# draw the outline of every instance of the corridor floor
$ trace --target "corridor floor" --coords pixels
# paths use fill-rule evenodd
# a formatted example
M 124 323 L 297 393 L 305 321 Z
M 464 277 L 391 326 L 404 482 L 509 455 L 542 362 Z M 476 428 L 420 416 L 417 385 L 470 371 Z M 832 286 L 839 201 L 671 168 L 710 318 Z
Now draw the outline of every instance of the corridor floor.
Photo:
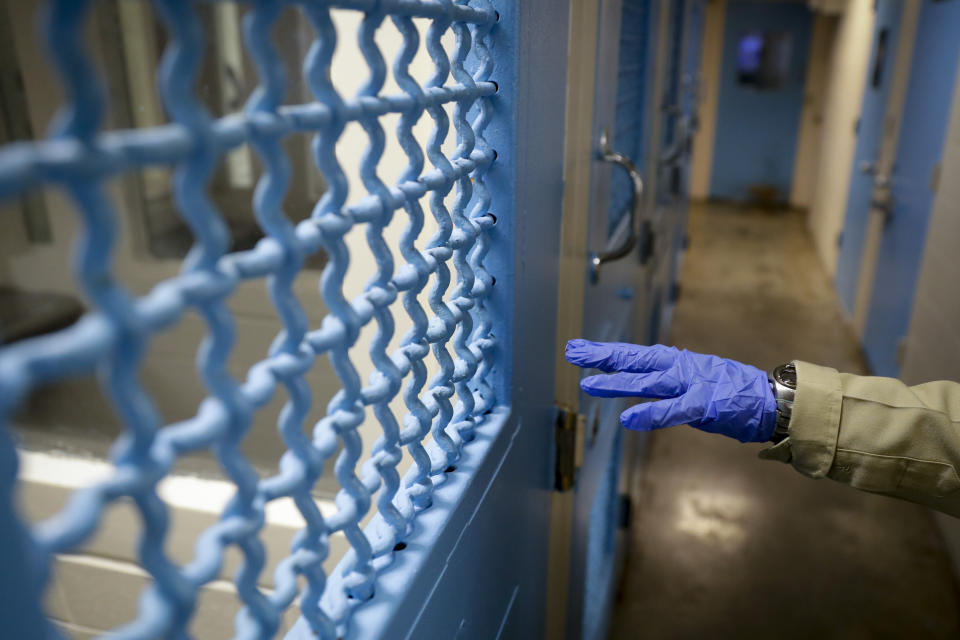
M 634 522 L 632 546 L 613 623 L 612 638 L 695 638 L 699 639 L 756 638 L 960 638 L 960 596 L 930 512 L 918 506 L 856 491 L 828 480 L 809 480 L 782 463 L 758 460 L 755 454 L 765 445 L 747 445 L 680 426 L 652 435 L 641 490 L 641 508 Z M 865 370 L 851 331 L 845 327 L 828 279 L 816 256 L 799 213 L 776 213 L 712 206 L 691 208 L 691 242 L 681 278 L 681 293 L 674 317 L 672 342 L 678 346 L 738 359 L 766 369 L 796 357 L 854 373 Z

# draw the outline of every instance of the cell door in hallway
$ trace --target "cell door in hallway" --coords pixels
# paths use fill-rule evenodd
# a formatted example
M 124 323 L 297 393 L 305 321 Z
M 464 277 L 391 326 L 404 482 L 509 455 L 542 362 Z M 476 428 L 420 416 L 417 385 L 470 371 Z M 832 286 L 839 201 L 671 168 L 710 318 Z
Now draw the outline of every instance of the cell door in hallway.
M 893 166 L 889 179 L 889 201 L 883 206 L 881 231 L 863 335 L 863 343 L 870 366 L 877 375 L 897 376 L 899 372 L 901 344 L 907 333 L 927 232 L 929 217 L 937 188 L 941 155 L 957 84 L 957 74 L 960 63 L 960 3 L 925 0 L 920 8 L 906 97 Z
M 565 283 L 560 300 L 561 337 L 603 341 L 642 341 L 651 305 L 649 283 L 656 264 L 666 264 L 666 258 L 654 251 L 653 191 L 657 186 L 656 151 L 659 147 L 661 111 L 657 98 L 665 81 L 669 19 L 668 3 L 639 0 L 603 0 L 580 7 L 586 14 L 571 37 L 571 58 L 584 61 L 582 68 L 571 67 L 571 113 L 567 121 L 567 170 L 564 218 Z M 551 542 L 553 566 L 565 568 L 551 584 L 563 584 L 548 617 L 562 621 L 551 629 L 551 637 L 603 638 L 609 623 L 618 576 L 623 564 L 630 503 L 625 486 L 635 469 L 642 438 L 623 430 L 617 417 L 624 403 L 584 397 L 577 386 L 579 372 L 561 361 L 557 396 L 570 430 L 581 437 L 582 453 L 572 474 L 557 477 L 562 492 L 554 508 L 568 517 L 554 523 Z
M 657 191 L 654 195 L 657 211 L 657 240 L 656 253 L 670 257 L 658 262 L 658 271 L 652 275 L 650 287 L 651 293 L 650 318 L 647 324 L 645 339 L 650 343 L 665 342 L 672 320 L 673 310 L 679 291 L 678 279 L 687 236 L 687 216 L 689 201 L 689 179 L 693 138 L 697 129 L 696 115 L 698 104 L 698 79 L 705 4 L 702 0 L 676 0 L 668 4 L 670 13 L 667 55 L 669 60 L 668 73 L 662 88 L 663 92 L 662 107 L 663 112 L 662 143 L 657 152 Z
M 534 638 L 542 636 L 552 469 L 555 324 L 557 261 L 568 6 L 551 1 L 423 0 L 260 0 L 244 5 L 167 0 L 124 4 L 117 19 L 125 30 L 145 20 L 161 51 L 157 78 L 158 122 L 138 127 L 117 126 L 110 99 L 128 85 L 103 76 L 118 52 L 89 25 L 105 2 L 50 0 L 41 33 L 52 59 L 50 83 L 62 89 L 63 105 L 48 140 L 24 140 L 0 147 L 0 196 L 7 229 L 20 223 L 15 204 L 26 194 L 58 192 L 67 199 L 50 199 L 77 253 L 71 272 L 89 311 L 72 325 L 0 345 L 0 619 L 9 638 L 51 638 L 66 630 L 128 638 Z M 29 401 L 43 402 L 56 384 L 96 374 L 121 431 L 112 449 L 49 520 L 27 522 L 25 451 L 17 449 L 18 410 Z M 127 285 L 145 266 L 121 262 L 129 220 L 142 212 L 112 189 L 126 178 L 170 186 L 169 206 L 193 249 L 142 290 Z M 203 326 L 196 367 L 204 398 L 190 415 L 171 422 L 151 393 L 149 347 L 191 318 Z M 251 338 L 238 328 L 236 302 L 249 285 L 268 290 L 256 312 L 276 333 L 251 366 L 238 370 L 234 356 Z M 242 91 L 237 69 L 251 68 L 258 79 L 250 93 L 211 107 L 194 89 L 212 50 L 235 62 L 224 87 Z M 229 215 L 245 209 L 222 203 L 210 185 L 218 173 L 254 177 L 247 226 L 257 229 L 249 246 L 239 246 Z M 305 216 L 289 210 L 291 173 L 307 160 L 287 152 L 293 139 L 306 139 L 321 193 Z M 97 610 L 121 621 L 116 627 L 60 600 L 82 597 L 86 585 L 109 590 L 123 578 L 143 591 L 128 611 L 109 599 L 97 598 Z M 275 437 L 284 453 L 267 472 L 250 463 L 245 443 L 274 398 L 281 400 L 266 437 Z M 87 566 L 122 568 L 70 592 L 60 580 L 60 561 L 81 555 Z M 181 483 L 218 489 L 221 501 L 206 505 L 209 522 L 169 500 Z M 207 454 L 217 479 L 184 478 L 177 469 L 188 454 Z M 307 376 L 327 360 L 337 384 L 328 397 Z M 308 33 L 307 52 L 292 65 L 278 52 Z M 53 260 L 64 251 L 28 246 L 16 255 Z M 152 83 L 128 63 L 123 80 L 149 91 Z M 278 17 L 292 11 L 304 31 L 277 31 Z M 328 501 L 315 494 L 324 479 L 337 488 Z M 289 99 L 294 78 L 309 94 L 301 101 Z M 129 509 L 126 525 L 113 529 L 115 509 Z M 96 556 L 98 535 L 108 534 L 107 557 Z M 322 276 L 305 266 L 312 256 L 322 256 Z M 340 82 L 344 75 L 363 79 L 349 92 Z M 353 48 L 358 66 L 342 72 Z M 132 39 L 129 48 L 140 52 L 147 40 Z M 53 474 L 72 475 L 54 461 Z
M 902 91 L 891 94 L 899 48 L 904 39 L 904 48 L 910 48 L 915 26 L 917 7 L 897 0 L 879 0 L 875 5 L 875 24 L 868 71 L 857 131 L 857 143 L 851 175 L 845 219 L 839 251 L 836 275 L 836 284 L 840 297 L 848 312 L 854 314 L 864 248 L 867 243 L 868 225 L 872 210 L 884 207 L 889 197 L 889 175 L 896 140 L 891 127 L 886 126 L 902 107 Z

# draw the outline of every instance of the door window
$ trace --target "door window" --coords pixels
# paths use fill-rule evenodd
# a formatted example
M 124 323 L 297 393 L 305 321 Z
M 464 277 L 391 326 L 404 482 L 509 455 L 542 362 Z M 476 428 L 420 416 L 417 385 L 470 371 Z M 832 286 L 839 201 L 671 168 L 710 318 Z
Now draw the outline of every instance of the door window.
M 642 167 L 647 87 L 647 68 L 650 21 L 650 0 L 625 0 L 622 5 L 615 122 L 612 145 L 617 151 L 631 158 L 638 167 Z M 628 217 L 632 199 L 632 185 L 628 175 L 622 171 L 616 171 L 612 174 L 608 235 L 612 235 L 621 221 Z

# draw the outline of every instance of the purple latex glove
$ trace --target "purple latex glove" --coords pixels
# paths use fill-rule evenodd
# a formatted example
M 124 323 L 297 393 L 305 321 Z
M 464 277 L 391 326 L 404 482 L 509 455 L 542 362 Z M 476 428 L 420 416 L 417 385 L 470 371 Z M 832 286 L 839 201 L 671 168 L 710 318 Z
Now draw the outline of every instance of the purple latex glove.
M 622 413 L 620 419 L 624 427 L 645 431 L 682 424 L 687 424 L 707 432 L 723 434 L 744 442 L 764 442 L 770 439 L 776 423 L 776 402 L 766 374 L 755 367 L 717 356 L 700 354 L 661 345 L 645 346 L 622 343 L 601 343 L 578 339 L 567 342 L 565 356 L 570 363 L 586 368 L 595 368 L 612 374 L 588 376 L 581 381 L 581 388 L 590 395 L 601 397 L 634 397 L 663 399 L 657 402 L 636 404 Z

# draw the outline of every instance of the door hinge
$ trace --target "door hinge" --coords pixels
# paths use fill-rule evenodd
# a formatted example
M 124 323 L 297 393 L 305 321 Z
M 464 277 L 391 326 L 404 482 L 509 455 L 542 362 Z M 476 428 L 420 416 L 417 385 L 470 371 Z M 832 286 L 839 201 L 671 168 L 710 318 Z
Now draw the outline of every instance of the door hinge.
M 558 406 L 555 425 L 555 438 L 556 450 L 554 487 L 557 492 L 565 492 L 571 490 L 575 485 L 578 471 L 583 462 L 584 444 L 585 418 L 568 407 Z

